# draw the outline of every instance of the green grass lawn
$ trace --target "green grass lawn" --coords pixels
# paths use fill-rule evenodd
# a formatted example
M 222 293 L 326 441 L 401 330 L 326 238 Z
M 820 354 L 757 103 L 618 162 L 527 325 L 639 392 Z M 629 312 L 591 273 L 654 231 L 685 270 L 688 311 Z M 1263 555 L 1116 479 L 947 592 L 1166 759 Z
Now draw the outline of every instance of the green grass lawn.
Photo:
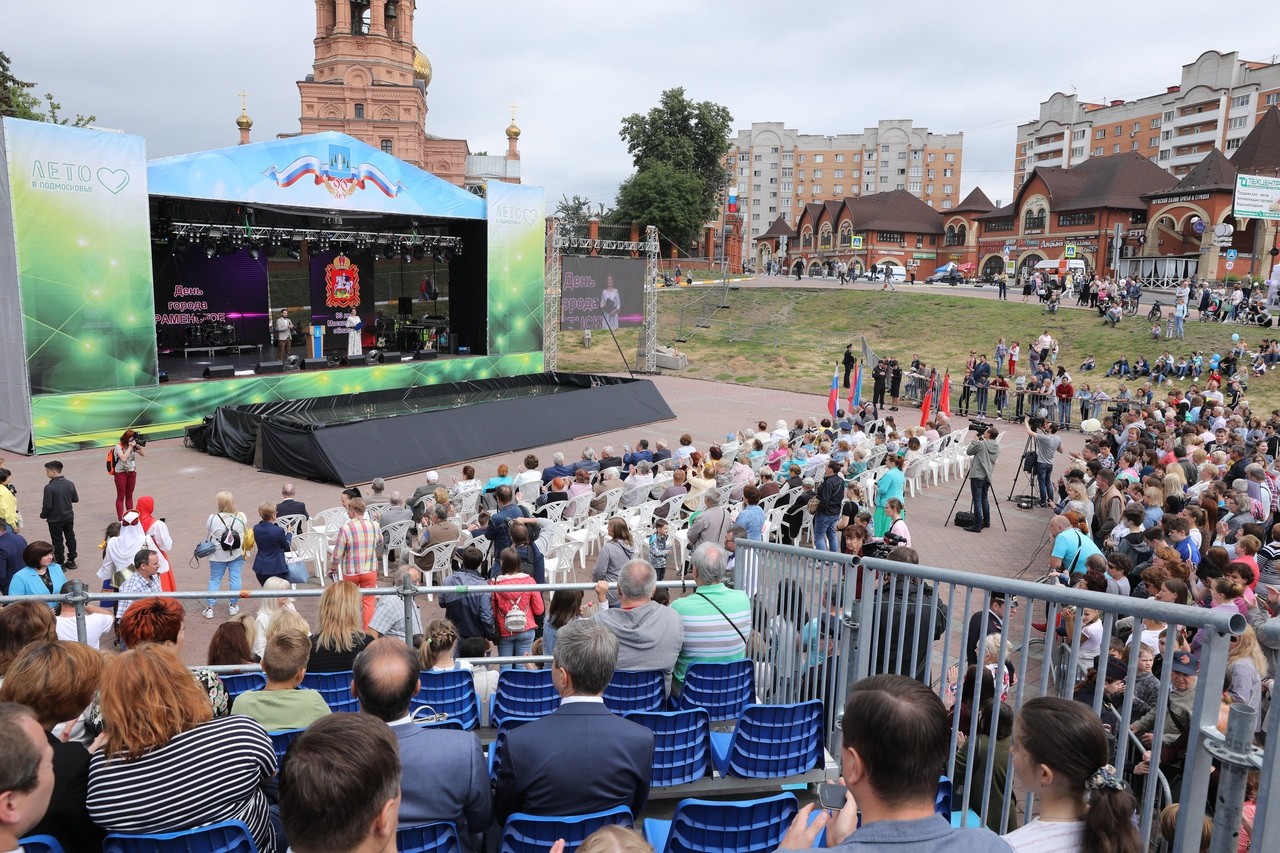
M 820 394 L 829 388 L 832 367 L 839 361 L 845 344 L 865 336 L 879 357 L 895 355 L 904 363 L 917 355 L 929 365 L 949 368 L 958 381 L 970 349 L 990 356 L 999 338 L 1023 343 L 1021 369 L 1027 366 L 1030 345 L 1046 328 L 1061 344 L 1059 362 L 1067 367 L 1077 387 L 1087 382 L 1114 395 L 1119 382 L 1101 376 L 1117 357 L 1145 355 L 1152 362 L 1168 347 L 1175 357 L 1196 350 L 1221 353 L 1232 347 L 1231 333 L 1240 333 L 1252 349 L 1265 337 L 1262 328 L 1188 321 L 1185 341 L 1153 341 L 1145 314 L 1154 297 L 1147 294 L 1139 317 L 1127 318 L 1115 329 L 1105 325 L 1095 312 L 1064 308 L 1054 315 L 1043 315 L 1039 303 L 1020 304 L 1020 293 L 1007 302 L 936 293 L 786 289 L 730 289 L 724 306 L 701 328 L 696 324 L 719 299 L 705 288 L 659 290 L 659 343 L 674 345 L 689 356 L 686 376 Z M 607 333 L 595 332 L 590 350 L 585 349 L 580 335 L 563 334 L 560 341 L 560 369 L 616 372 L 624 369 L 617 347 Z M 1250 381 L 1248 397 L 1255 412 L 1280 407 L 1280 379 L 1273 373 Z M 630 329 L 616 333 L 626 361 L 634 367 L 638 330 Z M 1100 367 L 1090 374 L 1077 370 L 1082 360 L 1091 353 Z M 863 392 L 871 391 L 868 376 Z

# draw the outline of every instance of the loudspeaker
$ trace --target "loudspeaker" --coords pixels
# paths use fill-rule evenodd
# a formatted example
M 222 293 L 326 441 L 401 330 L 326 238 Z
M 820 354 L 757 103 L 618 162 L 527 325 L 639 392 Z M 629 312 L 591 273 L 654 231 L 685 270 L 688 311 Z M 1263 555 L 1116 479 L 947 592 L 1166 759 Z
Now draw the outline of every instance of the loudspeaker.
M 234 376 L 235 369 L 233 365 L 211 365 L 206 366 L 202 374 L 203 378 L 207 379 L 220 378 L 230 378 Z
M 402 296 L 398 298 L 398 313 L 401 315 L 412 315 L 413 311 L 413 301 L 412 297 L 406 296 Z
M 954 523 L 956 527 L 972 527 L 974 522 L 974 516 L 972 512 L 966 511 L 957 511 L 954 516 Z
M 330 366 L 328 358 L 306 358 L 301 365 L 301 369 L 310 370 L 326 369 Z
M 438 358 L 439 354 L 438 350 L 415 350 L 413 353 L 413 360 L 417 361 L 428 360 L 434 360 Z
M 282 361 L 277 360 L 273 361 L 260 362 L 256 365 L 254 370 L 255 374 L 263 374 L 282 373 L 284 370 L 284 365 Z
M 383 353 L 383 363 L 397 363 L 401 362 L 404 353 L 397 351 L 387 351 Z

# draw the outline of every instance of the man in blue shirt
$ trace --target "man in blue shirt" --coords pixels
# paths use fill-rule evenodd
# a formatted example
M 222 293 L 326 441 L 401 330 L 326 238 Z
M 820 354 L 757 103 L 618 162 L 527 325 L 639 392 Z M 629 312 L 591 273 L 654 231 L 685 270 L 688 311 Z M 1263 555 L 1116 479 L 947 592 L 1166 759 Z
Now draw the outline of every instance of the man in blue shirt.
M 1053 542 L 1049 566 L 1055 571 L 1067 574 L 1083 574 L 1086 570 L 1086 563 L 1089 557 L 1095 554 L 1102 555 L 1101 551 L 1088 535 L 1073 527 L 1067 517 L 1059 515 L 1051 520 L 1049 530 Z

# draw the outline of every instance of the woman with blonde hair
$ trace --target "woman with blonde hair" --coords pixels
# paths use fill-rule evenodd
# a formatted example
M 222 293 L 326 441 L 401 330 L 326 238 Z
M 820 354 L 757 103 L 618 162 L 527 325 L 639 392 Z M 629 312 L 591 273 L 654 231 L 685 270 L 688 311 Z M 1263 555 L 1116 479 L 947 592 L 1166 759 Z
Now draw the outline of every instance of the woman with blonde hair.
M 361 597 L 359 587 L 348 581 L 340 581 L 326 586 L 320 601 L 317 632 L 311 636 L 312 651 L 307 668 L 309 672 L 351 672 L 355 658 L 373 639 L 363 628 Z
M 232 493 L 228 491 L 221 491 L 216 494 L 217 512 L 207 517 L 206 534 L 218 547 L 209 557 L 210 567 L 209 593 L 220 590 L 223 576 L 228 575 L 228 591 L 237 592 L 241 590 L 241 575 L 244 564 L 246 538 L 250 529 L 245 515 L 237 511 Z M 213 619 L 215 599 L 209 598 L 203 613 L 204 618 Z M 234 617 L 240 610 L 235 598 L 229 600 L 229 614 Z
M 282 631 L 290 630 L 297 631 L 309 637 L 312 633 L 311 627 L 306 619 L 291 607 L 278 609 L 271 619 L 265 633 L 265 637 L 267 641 Z
M 265 649 L 268 631 L 274 617 L 282 609 L 294 609 L 293 599 L 286 596 L 258 599 L 259 605 L 254 621 L 256 630 L 253 642 L 253 654 L 260 659 Z M 285 577 L 268 576 L 263 584 L 263 590 L 283 592 L 292 588 Z M 303 632 L 310 634 L 309 628 Z
M 213 717 L 207 698 L 175 654 L 157 645 L 145 643 L 109 661 L 102 675 L 99 698 L 105 729 L 105 745 L 90 759 L 86 803 L 89 815 L 98 826 L 110 833 L 160 833 L 181 831 L 228 820 L 244 821 L 259 851 L 274 853 L 279 849 L 262 785 L 276 775 L 277 763 L 270 739 L 258 723 L 247 716 Z
M 625 518 L 621 516 L 615 516 L 609 520 L 607 528 L 608 540 L 600 551 L 592 573 L 592 582 L 607 581 L 612 587 L 608 594 L 609 607 L 617 607 L 619 600 L 616 585 L 622 567 L 635 557 L 636 550 L 629 526 Z
M 1227 693 L 1235 703 L 1247 705 L 1258 712 L 1255 719 L 1255 732 L 1262 730 L 1264 717 L 1262 705 L 1263 696 L 1262 679 L 1267 672 L 1267 660 L 1253 627 L 1247 624 L 1240 635 L 1231 637 L 1228 658 L 1227 671 L 1229 687 Z

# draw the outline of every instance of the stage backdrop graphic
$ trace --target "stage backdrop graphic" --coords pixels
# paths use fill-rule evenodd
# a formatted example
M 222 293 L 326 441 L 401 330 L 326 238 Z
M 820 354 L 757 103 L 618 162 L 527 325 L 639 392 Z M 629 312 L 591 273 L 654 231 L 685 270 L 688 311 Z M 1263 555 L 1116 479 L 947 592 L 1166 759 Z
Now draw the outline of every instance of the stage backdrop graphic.
M 157 369 L 145 152 L 143 137 L 4 118 L 4 127 L 27 367 L 32 395 L 141 387 L 157 384 Z
M 155 323 L 173 333 L 165 336 L 171 340 L 185 340 L 184 334 L 187 328 L 204 320 L 233 325 L 235 332 L 234 342 L 266 345 L 271 339 L 268 300 L 267 260 L 264 255 L 255 261 L 244 248 L 231 255 L 208 258 L 202 247 L 194 246 L 179 254 L 171 254 L 167 247 L 155 246 L 153 252 L 155 291 Z
M 644 301 L 643 284 L 646 262 L 642 259 L 578 256 L 563 256 L 562 261 L 561 328 L 567 330 L 602 329 L 608 325 L 615 328 L 642 326 Z
M 545 205 L 543 188 L 493 181 L 486 183 L 487 222 L 488 336 L 488 353 L 495 354 L 541 351 L 543 345 L 544 309 Z
M 372 254 L 368 249 L 352 249 L 340 251 L 332 250 L 310 255 L 310 271 L 312 324 L 325 324 L 325 350 L 346 352 L 348 340 L 347 316 L 351 313 L 358 313 L 364 324 L 364 333 L 373 334 L 375 321 L 374 266 Z

